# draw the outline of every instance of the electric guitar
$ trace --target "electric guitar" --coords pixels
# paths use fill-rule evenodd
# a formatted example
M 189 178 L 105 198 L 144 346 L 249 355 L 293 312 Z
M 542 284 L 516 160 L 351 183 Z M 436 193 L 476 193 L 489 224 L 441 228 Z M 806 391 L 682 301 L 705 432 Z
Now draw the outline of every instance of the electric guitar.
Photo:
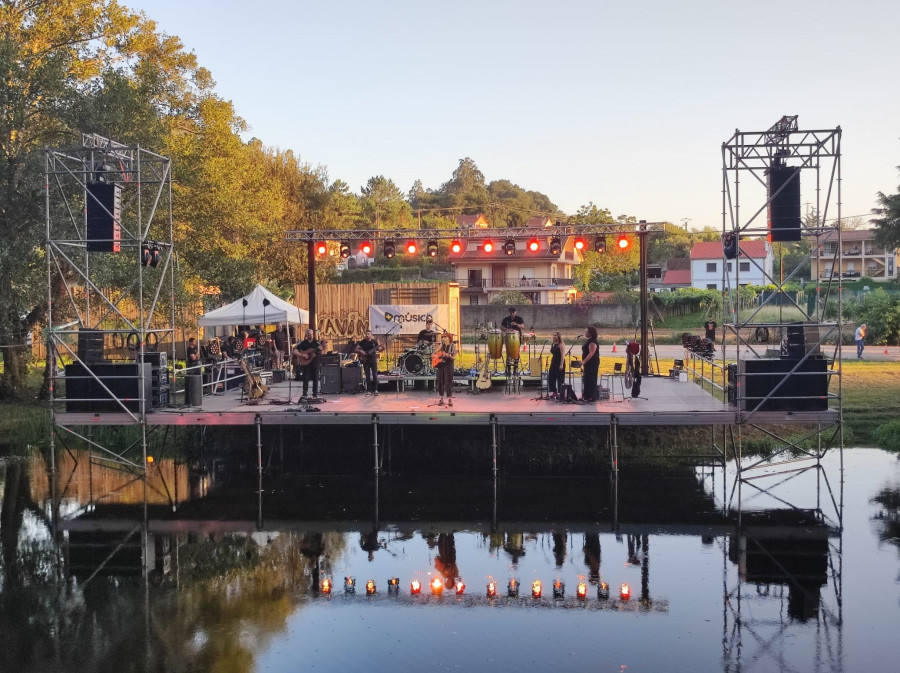
M 359 345 L 355 346 L 355 352 L 359 357 L 359 361 L 364 365 L 368 363 L 370 358 L 372 358 L 377 361 L 380 353 L 384 351 L 384 346 L 379 343 L 376 347 L 367 351 L 363 350 Z

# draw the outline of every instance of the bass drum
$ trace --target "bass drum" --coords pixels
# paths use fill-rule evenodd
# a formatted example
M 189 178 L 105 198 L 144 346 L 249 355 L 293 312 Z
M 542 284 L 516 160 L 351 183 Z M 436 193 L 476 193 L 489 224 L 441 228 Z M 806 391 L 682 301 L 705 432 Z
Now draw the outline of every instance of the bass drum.
M 497 329 L 491 329 L 488 334 L 488 351 L 492 359 L 501 359 L 503 347 L 503 334 L 501 330 Z
M 503 336 L 504 344 L 508 360 L 518 360 L 520 353 L 520 333 L 516 330 L 507 330 Z
M 424 372 L 426 367 L 426 362 L 423 356 L 413 351 L 401 357 L 401 366 L 403 370 L 410 374 L 420 374 Z

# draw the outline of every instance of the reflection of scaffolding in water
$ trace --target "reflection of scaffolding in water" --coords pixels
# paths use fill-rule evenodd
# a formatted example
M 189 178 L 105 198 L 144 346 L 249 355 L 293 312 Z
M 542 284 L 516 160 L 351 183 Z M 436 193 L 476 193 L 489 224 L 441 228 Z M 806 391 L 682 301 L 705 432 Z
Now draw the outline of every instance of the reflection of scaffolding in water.
M 723 671 L 740 671 L 745 664 L 766 660 L 765 669 L 783 671 L 802 670 L 809 661 L 791 662 L 791 651 L 809 652 L 806 648 L 796 647 L 797 639 L 813 633 L 816 671 L 843 671 L 842 525 L 843 493 L 843 474 L 839 478 L 838 494 L 834 493 L 825 468 L 819 458 L 815 463 L 786 471 L 783 463 L 773 463 L 772 471 L 748 478 L 746 469 L 738 469 L 726 506 L 738 516 L 734 534 L 722 540 L 723 614 Z M 815 478 L 815 504 L 809 507 L 800 507 L 777 490 L 802 477 Z M 767 499 L 776 506 L 772 509 L 748 510 L 743 507 L 757 498 Z M 834 507 L 833 517 L 826 515 L 823 504 Z M 729 574 L 729 562 L 737 567 L 737 578 Z M 758 485 L 764 479 L 778 479 L 765 487 Z M 763 470 L 764 466 L 757 462 L 753 469 Z M 807 629 L 810 622 L 816 624 L 813 630 Z

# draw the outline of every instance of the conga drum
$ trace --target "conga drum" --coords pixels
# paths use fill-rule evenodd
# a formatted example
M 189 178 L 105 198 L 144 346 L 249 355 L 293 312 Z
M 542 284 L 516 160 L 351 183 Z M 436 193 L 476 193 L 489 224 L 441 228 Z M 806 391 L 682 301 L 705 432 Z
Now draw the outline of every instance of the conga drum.
M 505 350 L 506 348 L 507 359 L 512 360 L 518 360 L 520 352 L 520 333 L 516 330 L 508 330 L 503 335 Z
M 503 342 L 503 335 L 500 329 L 491 329 L 488 334 L 488 351 L 492 359 L 496 360 L 502 358 Z

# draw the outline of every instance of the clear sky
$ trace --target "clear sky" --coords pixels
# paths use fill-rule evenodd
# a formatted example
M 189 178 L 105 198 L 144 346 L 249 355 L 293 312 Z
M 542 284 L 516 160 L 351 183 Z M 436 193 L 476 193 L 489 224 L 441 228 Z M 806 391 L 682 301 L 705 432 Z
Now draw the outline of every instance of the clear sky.
M 406 193 L 417 178 L 432 189 L 449 180 L 460 159 L 471 156 L 488 180 L 504 179 L 544 194 L 569 214 L 590 201 L 610 211 L 652 221 L 688 222 L 691 228 L 722 225 L 722 144 L 736 131 L 765 131 L 783 115 L 798 115 L 800 129 L 842 128 L 843 216 L 868 215 L 878 192 L 895 193 L 900 181 L 900 87 L 895 80 L 899 56 L 900 4 L 897 0 L 632 0 L 628 3 L 605 0 L 365 0 L 121 0 L 156 21 L 164 32 L 178 36 L 217 80 L 216 93 L 231 102 L 263 144 L 291 150 L 306 163 L 326 166 L 331 180 L 342 179 L 357 193 L 370 177 L 384 174 Z M 814 200 L 803 182 L 802 201 Z

